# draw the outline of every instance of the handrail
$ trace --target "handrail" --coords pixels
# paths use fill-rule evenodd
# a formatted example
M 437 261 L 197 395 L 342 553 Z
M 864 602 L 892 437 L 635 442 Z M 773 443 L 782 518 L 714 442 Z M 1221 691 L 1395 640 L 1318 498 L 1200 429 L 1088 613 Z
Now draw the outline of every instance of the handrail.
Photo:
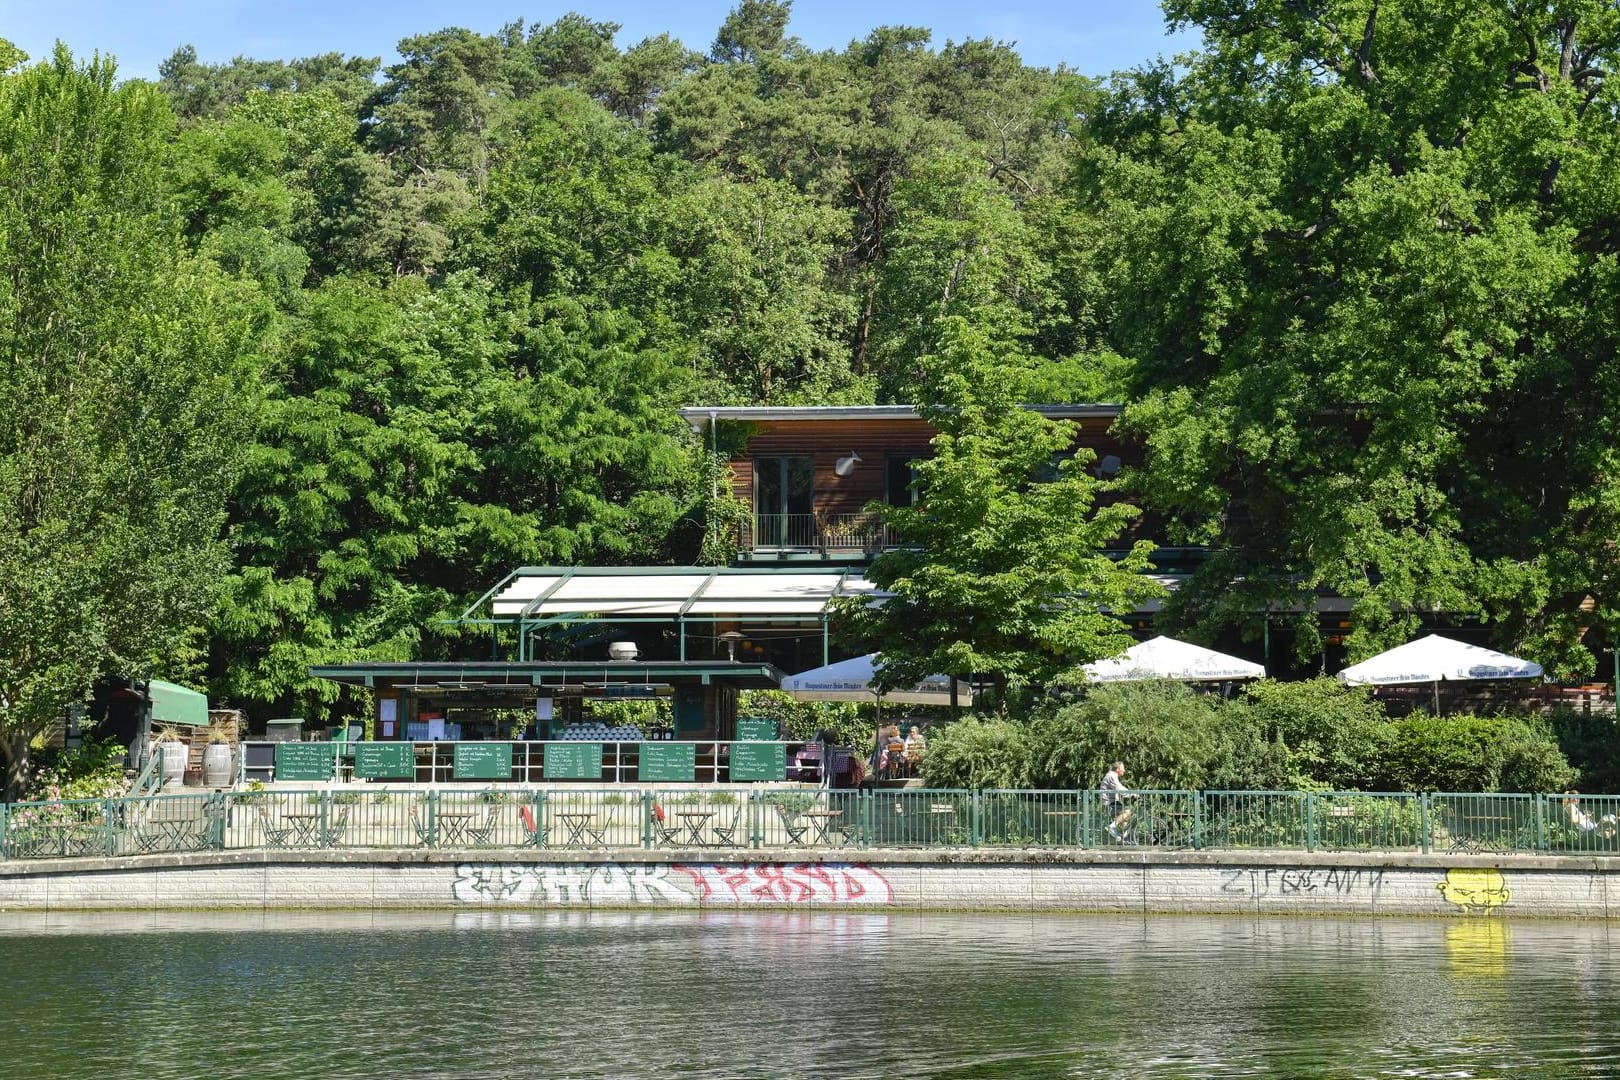
M 145 766 L 132 783 L 127 794 L 132 797 L 138 797 L 157 793 L 162 788 L 161 755 L 154 753 L 148 753 Z
M 840 789 L 808 785 L 684 785 L 652 782 L 617 786 L 557 784 L 541 788 L 464 783 L 404 788 L 365 783 L 313 789 L 275 787 L 263 790 L 0 804 L 0 860 L 262 848 L 662 848 L 744 851 L 808 848 L 1021 848 L 1090 849 L 1121 844 L 1166 849 L 1410 852 L 1415 853 L 1620 855 L 1620 797 L 1560 794 L 1138 790 L 1123 804 L 1104 803 L 1104 793 L 1089 789 L 1049 790 L 882 788 Z

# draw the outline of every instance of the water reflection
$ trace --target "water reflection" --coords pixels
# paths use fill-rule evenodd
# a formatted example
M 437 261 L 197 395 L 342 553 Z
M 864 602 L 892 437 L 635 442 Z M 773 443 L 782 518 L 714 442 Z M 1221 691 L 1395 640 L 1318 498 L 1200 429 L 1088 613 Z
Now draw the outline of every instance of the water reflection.
M 143 1076 L 681 1076 L 685 1077 L 1366 1076 L 1454 1077 L 1607 1075 L 1620 1068 L 1620 954 L 1606 924 L 1430 920 L 940 916 L 539 912 L 64 915 L 0 916 L 0 1056 L 11 1076 L 127 1075 L 135 1046 Z

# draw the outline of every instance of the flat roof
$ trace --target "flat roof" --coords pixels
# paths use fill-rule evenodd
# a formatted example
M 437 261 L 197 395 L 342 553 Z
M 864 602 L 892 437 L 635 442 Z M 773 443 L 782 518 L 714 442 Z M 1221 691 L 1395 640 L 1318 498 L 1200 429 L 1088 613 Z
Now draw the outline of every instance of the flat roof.
M 851 405 L 847 406 L 693 406 L 680 409 L 678 414 L 695 428 L 710 420 L 751 421 L 834 421 L 896 419 L 921 419 L 914 405 Z M 1123 411 L 1123 405 L 1108 403 L 1032 405 L 1023 407 L 1054 419 L 1115 418 Z
M 442 691 L 537 687 L 573 687 L 614 685 L 638 686 L 657 683 L 706 685 L 716 683 L 751 689 L 778 689 L 786 674 L 774 664 L 704 660 L 628 662 L 609 661 L 413 662 L 384 662 L 310 666 L 311 677 L 362 686 L 413 684 Z

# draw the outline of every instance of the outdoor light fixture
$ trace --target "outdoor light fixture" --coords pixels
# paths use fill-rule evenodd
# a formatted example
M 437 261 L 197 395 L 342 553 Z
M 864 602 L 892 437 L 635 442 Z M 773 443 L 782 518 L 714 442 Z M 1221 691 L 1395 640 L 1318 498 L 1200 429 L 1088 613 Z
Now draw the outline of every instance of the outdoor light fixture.
M 627 662 L 635 660 L 639 655 L 640 649 L 634 641 L 615 641 L 608 644 L 608 654 L 611 659 L 618 662 Z
M 853 449 L 848 455 L 838 458 L 835 463 L 834 472 L 839 477 L 846 477 L 854 471 L 855 466 L 863 460 Z
M 735 662 L 737 645 L 745 636 L 740 631 L 730 630 L 722 633 L 718 636 L 720 640 L 725 642 L 728 650 L 728 658 L 729 662 Z

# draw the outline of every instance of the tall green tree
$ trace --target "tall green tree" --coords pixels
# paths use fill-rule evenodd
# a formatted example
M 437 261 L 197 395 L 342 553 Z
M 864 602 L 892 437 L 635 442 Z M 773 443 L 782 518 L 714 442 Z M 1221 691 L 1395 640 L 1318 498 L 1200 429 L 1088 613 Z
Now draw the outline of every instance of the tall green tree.
M 33 739 L 102 674 L 183 676 L 193 667 L 201 631 L 230 562 L 223 540 L 224 502 L 236 473 L 254 386 L 250 364 L 257 327 L 247 300 L 207 261 L 187 254 L 161 165 L 176 122 L 161 94 L 141 83 L 116 86 L 113 65 L 100 59 L 82 65 L 60 48 L 50 61 L 0 77 L 0 756 L 10 797 L 21 791 Z
M 1109 551 L 1137 510 L 1107 496 L 1109 484 L 1089 474 L 1090 452 L 1075 451 L 1073 426 L 1049 420 L 1020 401 L 1028 358 L 958 316 L 943 320 L 940 351 L 924 359 L 925 402 L 918 411 L 938 429 L 931 457 L 916 463 L 920 501 L 913 507 L 879 509 L 899 545 L 875 559 L 867 577 L 893 595 L 876 608 L 853 603 L 841 611 L 856 639 L 882 653 L 881 684 L 890 689 L 937 673 L 979 677 L 1003 691 L 1048 682 L 1070 668 L 1117 652 L 1130 643 L 1122 617 L 1163 591 L 1146 573 L 1153 544 L 1143 539 L 1122 550 Z
M 1319 650 L 1314 598 L 1325 591 L 1353 598 L 1352 658 L 1407 637 L 1430 611 L 1496 622 L 1507 645 L 1526 649 L 1563 674 L 1592 668 L 1581 636 L 1591 624 L 1615 626 L 1616 440 L 1614 158 L 1620 129 L 1613 106 L 1620 28 L 1609 5 L 1589 1 L 1536 6 L 1349 0 L 1302 6 L 1279 0 L 1178 0 L 1166 6 L 1172 20 L 1202 27 L 1209 51 L 1183 67 L 1143 70 L 1089 107 L 1075 188 L 1107 225 L 1094 250 L 1105 271 L 1114 347 L 1134 359 L 1135 395 L 1126 423 L 1148 443 L 1144 497 L 1169 515 L 1172 539 L 1223 549 L 1174 604 L 1188 620 L 1241 625 L 1258 635 L 1264 610 L 1303 611 L 1301 649 Z

